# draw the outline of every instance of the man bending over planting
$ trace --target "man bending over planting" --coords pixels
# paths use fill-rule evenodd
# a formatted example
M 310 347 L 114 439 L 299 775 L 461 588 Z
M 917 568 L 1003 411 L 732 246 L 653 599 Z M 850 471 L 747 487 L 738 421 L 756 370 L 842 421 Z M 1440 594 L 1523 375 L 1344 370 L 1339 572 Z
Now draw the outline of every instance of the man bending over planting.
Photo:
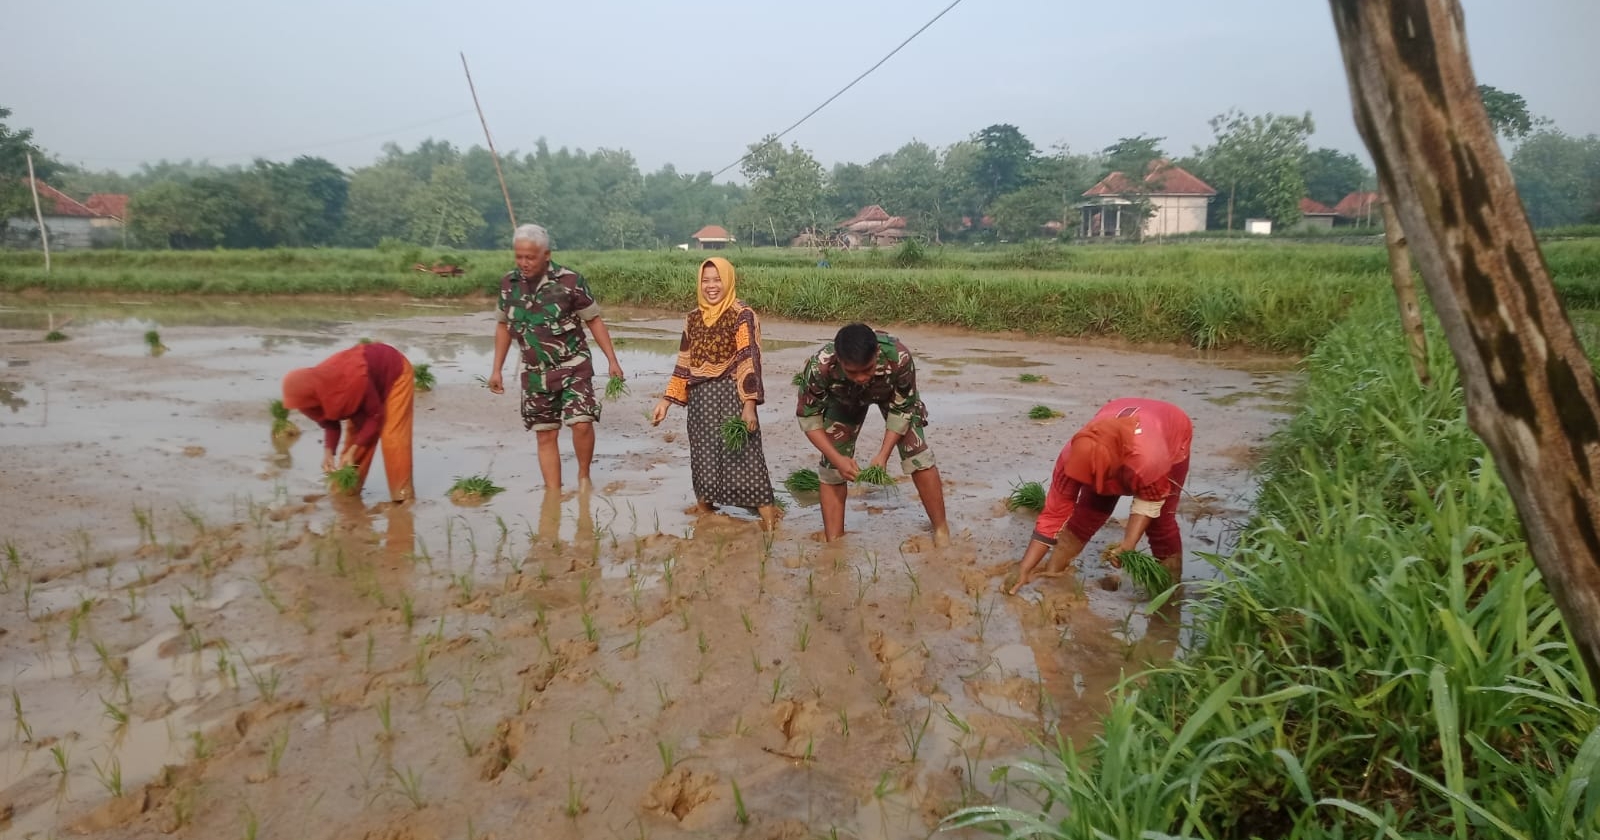
M 578 463 L 577 476 L 580 489 L 588 489 L 595 442 L 594 424 L 602 411 L 594 392 L 592 359 L 584 333 L 585 325 L 608 360 L 610 376 L 621 380 L 624 376 L 598 306 L 582 276 L 551 261 L 549 236 L 543 227 L 529 224 L 517 227 L 513 240 L 516 268 L 501 279 L 493 365 L 487 386 L 494 394 L 503 394 L 502 368 L 514 337 L 521 351 L 521 413 L 525 428 L 535 432 L 540 470 L 547 490 L 561 487 L 559 432 L 563 425 L 570 427 Z
M 1149 399 L 1120 398 L 1107 403 L 1069 441 L 1056 460 L 1045 504 L 1021 562 L 1017 583 L 1009 590 L 1012 595 L 1030 581 L 1034 568 L 1057 543 L 1058 536 L 1065 530 L 1065 543 L 1057 549 L 1042 577 L 1058 576 L 1081 552 L 1088 541 L 1106 523 L 1121 495 L 1134 496 L 1122 541 L 1107 547 L 1103 559 L 1120 568 L 1120 554 L 1135 549 L 1140 539 L 1148 534 L 1151 552 L 1177 581 L 1182 575 L 1182 544 L 1176 513 L 1189 468 L 1193 430 L 1192 421 L 1177 405 Z
M 903 471 L 910 474 L 931 523 L 936 547 L 949 544 L 941 476 L 923 433 L 928 412 L 918 393 L 913 358 L 905 346 L 892 336 L 855 322 L 840 329 L 833 341 L 823 346 L 806 364 L 798 397 L 797 415 L 800 428 L 822 456 L 818 471 L 825 540 L 832 541 L 843 536 L 848 482 L 855 481 L 863 471 L 854 458 L 856 441 L 870 406 L 878 406 L 887 426 L 880 447 L 868 466 L 883 471 L 892 451 L 898 450 Z

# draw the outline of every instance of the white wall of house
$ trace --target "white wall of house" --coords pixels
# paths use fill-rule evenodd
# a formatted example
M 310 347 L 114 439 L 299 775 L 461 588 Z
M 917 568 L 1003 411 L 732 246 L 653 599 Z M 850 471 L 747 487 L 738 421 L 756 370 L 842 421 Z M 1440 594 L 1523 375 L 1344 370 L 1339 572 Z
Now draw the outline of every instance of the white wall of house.
M 87 249 L 106 238 L 120 238 L 120 225 L 112 232 L 107 232 L 106 228 L 95 224 L 97 220 L 89 217 L 45 216 L 45 223 L 49 236 L 51 250 Z M 6 228 L 6 239 L 9 244 L 25 244 L 36 247 L 38 241 L 38 224 L 33 217 L 17 217 L 8 220 Z
M 1153 237 L 1197 232 L 1207 230 L 1207 210 L 1209 201 L 1207 196 L 1151 196 L 1151 202 L 1155 212 L 1146 222 L 1144 233 L 1145 237 Z

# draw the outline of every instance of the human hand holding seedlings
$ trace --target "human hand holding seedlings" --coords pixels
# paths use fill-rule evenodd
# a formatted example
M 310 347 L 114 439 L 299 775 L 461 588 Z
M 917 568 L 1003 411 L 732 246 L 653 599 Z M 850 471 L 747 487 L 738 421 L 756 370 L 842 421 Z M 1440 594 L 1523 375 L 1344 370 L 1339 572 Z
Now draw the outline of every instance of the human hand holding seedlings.
M 504 392 L 502 372 L 497 369 L 487 378 L 487 386 L 490 391 L 495 394 L 503 394 Z
M 651 414 L 651 422 L 652 426 L 657 426 L 665 419 L 668 413 L 671 403 L 663 397 L 655 406 Z
M 758 430 L 758 422 L 756 408 L 756 404 L 754 400 L 747 400 L 743 402 L 743 407 L 741 413 L 741 418 L 745 424 L 748 431 L 753 433 Z
M 1122 561 L 1120 556 L 1123 552 L 1132 549 L 1126 549 L 1119 543 L 1114 543 L 1105 547 L 1102 552 L 1101 558 L 1105 563 L 1113 568 L 1121 569 L 1122 565 Z
M 608 375 L 613 378 L 620 380 L 626 380 L 623 369 L 618 361 L 610 359 L 608 369 Z

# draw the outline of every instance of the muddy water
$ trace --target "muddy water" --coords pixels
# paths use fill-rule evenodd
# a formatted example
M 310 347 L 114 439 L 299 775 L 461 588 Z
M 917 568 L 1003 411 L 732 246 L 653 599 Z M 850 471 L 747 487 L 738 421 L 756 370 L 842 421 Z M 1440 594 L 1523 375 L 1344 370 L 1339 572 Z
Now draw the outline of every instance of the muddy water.
M 1093 558 L 1119 531 L 1116 519 L 1089 548 L 1075 578 L 1037 585 L 1015 599 L 998 594 L 1027 541 L 1032 519 L 1002 505 L 1014 481 L 1044 480 L 1064 440 L 1107 398 L 1133 394 L 1169 399 L 1190 411 L 1198 428 L 1189 497 L 1182 508 L 1189 580 L 1211 575 L 1200 553 L 1226 550 L 1249 506 L 1253 455 L 1282 413 L 1293 380 L 1276 360 L 1202 360 L 935 329 L 896 330 L 917 355 L 956 540 L 936 550 L 911 481 L 851 496 L 845 542 L 823 545 L 815 496 L 784 494 L 789 516 L 769 543 L 746 513 L 694 517 L 681 410 L 656 429 L 644 419 L 670 372 L 680 321 L 645 311 L 609 313 L 631 392 L 604 407 L 591 493 L 546 494 L 513 398 L 486 391 L 493 316 L 474 306 L 30 302 L 0 300 L 0 606 L 0 672 L 14 691 L 0 763 L 0 827 L 22 838 L 77 830 L 118 837 L 227 836 L 365 837 L 523 836 L 530 818 L 549 836 L 800 836 L 923 837 L 954 807 L 993 801 L 1026 804 L 994 768 L 1037 755 L 1032 738 L 1088 737 L 1120 676 L 1173 652 L 1181 633 L 1169 617 L 1146 618 L 1141 596 Z M 317 435 L 274 446 L 266 407 L 282 374 L 364 337 L 391 343 L 434 370 L 438 386 L 417 399 L 416 505 L 389 509 L 377 466 L 361 504 L 323 496 Z M 830 327 L 766 321 L 765 451 L 775 479 L 817 460 L 792 419 L 792 376 Z M 456 476 L 486 474 L 507 491 L 474 508 L 445 498 Z M 1040 403 L 1065 416 L 1037 423 L 1025 414 Z M 143 335 L 154 328 L 168 350 L 153 357 Z M 43 342 L 52 324 L 70 340 Z

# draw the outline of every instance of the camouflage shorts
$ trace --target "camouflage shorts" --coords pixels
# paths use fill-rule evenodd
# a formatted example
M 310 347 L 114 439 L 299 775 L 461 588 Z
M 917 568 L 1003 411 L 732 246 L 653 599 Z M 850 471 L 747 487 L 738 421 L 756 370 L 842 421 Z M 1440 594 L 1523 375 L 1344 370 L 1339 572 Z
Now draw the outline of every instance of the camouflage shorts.
M 601 414 L 601 406 L 594 393 L 592 366 L 587 362 L 577 366 L 550 370 L 524 369 L 521 412 L 526 430 L 547 431 L 584 422 L 597 422 Z
M 897 444 L 902 470 L 907 475 L 936 465 L 934 454 L 928 446 L 921 423 L 913 423 Z M 853 424 L 839 420 L 830 420 L 823 430 L 837 450 L 847 458 L 854 458 L 857 439 L 863 424 L 859 422 Z M 823 457 L 817 469 L 820 483 L 838 485 L 847 483 L 845 478 Z

